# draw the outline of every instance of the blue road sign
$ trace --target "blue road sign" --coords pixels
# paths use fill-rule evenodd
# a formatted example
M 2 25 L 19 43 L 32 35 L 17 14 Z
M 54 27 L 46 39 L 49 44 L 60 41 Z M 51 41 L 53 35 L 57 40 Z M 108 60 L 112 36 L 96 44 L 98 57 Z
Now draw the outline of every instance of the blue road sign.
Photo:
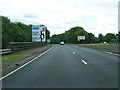
M 39 27 L 32 27 L 32 30 L 39 30 Z

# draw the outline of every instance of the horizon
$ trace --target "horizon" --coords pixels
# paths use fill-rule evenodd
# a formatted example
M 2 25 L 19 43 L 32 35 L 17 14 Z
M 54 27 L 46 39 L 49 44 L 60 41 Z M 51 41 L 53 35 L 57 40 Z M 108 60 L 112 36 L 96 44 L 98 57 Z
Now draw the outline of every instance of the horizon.
M 118 32 L 118 0 L 103 0 L 105 1 L 97 0 L 90 0 L 92 1 L 84 0 L 63 0 L 59 1 L 55 0 L 43 0 L 45 1 L 39 0 L 29 0 L 24 1 L 12 0 L 0 0 L 0 11 L 1 15 L 2 15 L 9 18 L 12 22 L 20 22 L 29 25 L 29 24 L 36 25 L 42 24 L 46 26 L 51 33 L 51 36 L 55 34 L 59 34 L 63 33 L 73 27 L 78 26 L 82 27 L 88 32 L 92 33 L 96 36 L 98 36 L 99 33 L 102 33 L 104 35 L 107 33 L 112 33 L 117 34 Z M 22 4 L 22 8 L 21 6 Z M 112 10 L 112 14 L 111 12 Z

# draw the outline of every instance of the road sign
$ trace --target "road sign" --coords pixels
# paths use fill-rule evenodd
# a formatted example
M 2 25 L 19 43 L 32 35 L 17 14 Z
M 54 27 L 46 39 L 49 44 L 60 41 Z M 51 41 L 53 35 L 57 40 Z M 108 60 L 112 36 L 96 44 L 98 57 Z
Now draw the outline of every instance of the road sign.
M 46 40 L 46 33 L 45 28 L 46 30 L 46 26 L 42 25 L 32 25 L 32 42 L 45 42 Z
M 39 30 L 39 27 L 41 26 L 37 25 L 33 25 L 32 28 L 32 30 Z
M 32 25 L 32 42 L 37 42 L 41 41 L 40 38 L 39 33 L 40 35 L 40 26 L 38 25 Z
M 85 36 L 77 36 L 77 40 L 80 41 L 81 40 L 85 40 Z
M 41 28 L 41 40 L 42 42 L 46 42 L 46 26 L 43 25 L 39 28 Z

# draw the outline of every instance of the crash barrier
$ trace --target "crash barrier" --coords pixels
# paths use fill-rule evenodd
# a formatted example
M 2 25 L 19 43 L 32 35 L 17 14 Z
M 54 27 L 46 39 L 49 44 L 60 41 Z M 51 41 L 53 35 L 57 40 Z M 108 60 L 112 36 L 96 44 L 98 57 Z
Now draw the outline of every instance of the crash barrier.
M 10 54 L 12 52 L 11 49 L 1 49 L 0 51 L 0 55 Z
M 12 52 L 13 52 L 26 49 L 34 48 L 46 45 L 48 44 L 45 42 L 9 42 L 9 47 L 7 48 L 11 48 Z

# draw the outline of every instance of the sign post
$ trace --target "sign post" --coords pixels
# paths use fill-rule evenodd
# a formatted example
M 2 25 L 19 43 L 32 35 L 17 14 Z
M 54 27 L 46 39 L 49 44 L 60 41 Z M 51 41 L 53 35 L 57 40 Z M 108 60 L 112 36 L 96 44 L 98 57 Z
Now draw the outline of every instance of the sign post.
M 32 25 L 32 42 L 40 42 L 41 41 L 40 38 L 39 33 L 40 35 L 40 26 L 38 25 Z

